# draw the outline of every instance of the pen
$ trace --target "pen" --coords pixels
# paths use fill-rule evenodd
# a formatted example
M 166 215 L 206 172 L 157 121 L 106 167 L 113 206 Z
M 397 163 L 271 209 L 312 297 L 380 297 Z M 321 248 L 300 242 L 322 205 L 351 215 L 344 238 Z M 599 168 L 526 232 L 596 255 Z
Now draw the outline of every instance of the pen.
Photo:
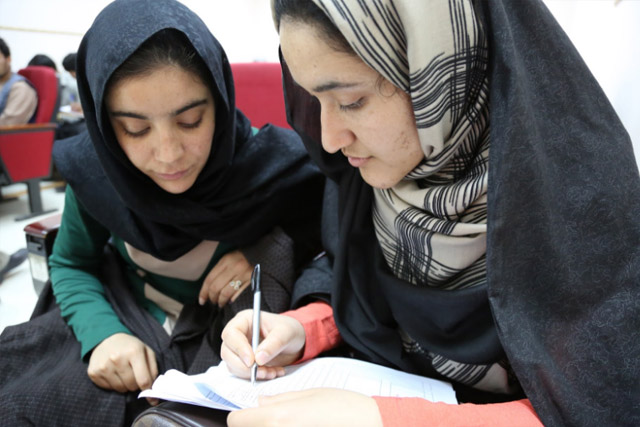
M 256 264 L 251 279 L 251 284 L 254 296 L 253 303 L 252 341 L 252 347 L 254 355 L 256 354 L 260 336 L 260 314 L 261 302 L 260 279 L 260 264 Z M 254 363 L 251 369 L 251 385 L 255 384 L 258 365 L 254 358 Z

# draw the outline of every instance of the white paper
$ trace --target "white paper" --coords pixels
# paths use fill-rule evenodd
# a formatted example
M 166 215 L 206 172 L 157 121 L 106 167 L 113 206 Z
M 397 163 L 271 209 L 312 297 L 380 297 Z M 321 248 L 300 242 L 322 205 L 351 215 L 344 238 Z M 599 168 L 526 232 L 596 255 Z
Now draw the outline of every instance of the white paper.
M 229 372 L 224 361 L 217 366 L 209 368 L 205 373 L 190 376 L 175 370 L 171 370 L 157 378 L 151 389 L 140 392 L 139 397 L 150 397 L 233 411 L 237 409 L 257 406 L 258 396 L 279 394 L 284 392 L 304 390 L 314 388 L 335 388 L 357 392 L 370 396 L 401 397 L 414 397 L 423 398 L 434 402 L 457 403 L 454 390 L 449 383 L 412 374 L 353 359 L 328 357 L 321 357 L 302 364 L 285 368 L 286 375 L 272 380 L 259 381 L 253 386 L 249 380 L 237 377 Z

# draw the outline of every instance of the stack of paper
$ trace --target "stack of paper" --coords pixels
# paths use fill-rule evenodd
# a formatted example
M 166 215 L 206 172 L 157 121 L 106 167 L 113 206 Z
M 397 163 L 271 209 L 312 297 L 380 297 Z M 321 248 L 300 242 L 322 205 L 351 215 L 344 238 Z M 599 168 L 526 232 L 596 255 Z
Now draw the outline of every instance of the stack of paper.
M 138 397 L 149 397 L 192 404 L 226 410 L 233 410 L 257 406 L 258 397 L 262 395 L 271 395 L 314 388 L 335 388 L 357 392 L 370 396 L 411 397 L 423 398 L 434 402 L 457 403 L 454 390 L 449 383 L 415 375 L 353 359 L 325 357 L 285 368 L 286 375 L 272 380 L 259 381 L 253 386 L 249 380 L 237 377 L 229 372 L 224 362 L 198 375 L 187 375 L 175 370 L 170 370 L 158 377 L 149 390 L 142 391 Z

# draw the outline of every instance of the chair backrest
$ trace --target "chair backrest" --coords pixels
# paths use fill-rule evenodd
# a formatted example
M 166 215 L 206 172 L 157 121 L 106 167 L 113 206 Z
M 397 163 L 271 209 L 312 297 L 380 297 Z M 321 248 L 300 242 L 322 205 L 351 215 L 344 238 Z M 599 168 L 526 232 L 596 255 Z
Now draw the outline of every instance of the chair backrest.
M 0 167 L 8 176 L 10 182 L 22 182 L 31 179 L 48 177 L 51 173 L 52 151 L 54 139 L 54 125 L 42 124 L 33 124 L 20 127 L 12 127 L 16 129 L 9 132 L 0 132 Z
M 279 63 L 255 62 L 251 63 L 232 63 L 231 67 L 234 79 L 236 98 L 236 105 L 250 120 L 253 126 L 259 128 L 268 123 L 281 127 L 290 128 L 287 122 L 284 101 L 281 67 Z
M 59 83 L 55 72 L 52 68 L 44 66 L 29 66 L 18 71 L 18 73 L 28 79 L 34 87 L 38 96 L 38 105 L 35 118 L 35 123 L 43 123 L 54 122 L 59 109 Z

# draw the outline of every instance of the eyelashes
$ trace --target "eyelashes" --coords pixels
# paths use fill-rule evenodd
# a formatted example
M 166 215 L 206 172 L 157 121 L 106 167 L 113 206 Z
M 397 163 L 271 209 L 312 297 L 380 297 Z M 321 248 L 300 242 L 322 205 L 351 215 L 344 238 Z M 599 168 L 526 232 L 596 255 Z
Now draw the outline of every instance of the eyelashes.
M 149 128 L 146 128 L 140 131 L 134 132 L 132 132 L 123 127 L 124 133 L 128 136 L 134 138 L 138 138 L 142 137 L 149 132 Z
M 194 129 L 198 127 L 199 127 L 202 122 L 202 117 L 195 122 L 191 123 L 182 123 L 178 124 L 183 128 L 188 129 Z
M 359 99 L 353 103 L 346 105 L 340 105 L 339 107 L 341 111 L 352 111 L 356 110 L 360 108 L 364 105 L 364 97 Z
M 135 138 L 142 138 L 150 131 L 150 127 L 145 128 L 139 131 L 134 132 L 130 131 L 124 126 L 122 128 L 124 132 L 128 137 Z M 184 129 L 194 129 L 198 128 L 201 124 L 203 119 L 201 118 L 194 122 L 190 123 L 178 123 L 178 126 Z

